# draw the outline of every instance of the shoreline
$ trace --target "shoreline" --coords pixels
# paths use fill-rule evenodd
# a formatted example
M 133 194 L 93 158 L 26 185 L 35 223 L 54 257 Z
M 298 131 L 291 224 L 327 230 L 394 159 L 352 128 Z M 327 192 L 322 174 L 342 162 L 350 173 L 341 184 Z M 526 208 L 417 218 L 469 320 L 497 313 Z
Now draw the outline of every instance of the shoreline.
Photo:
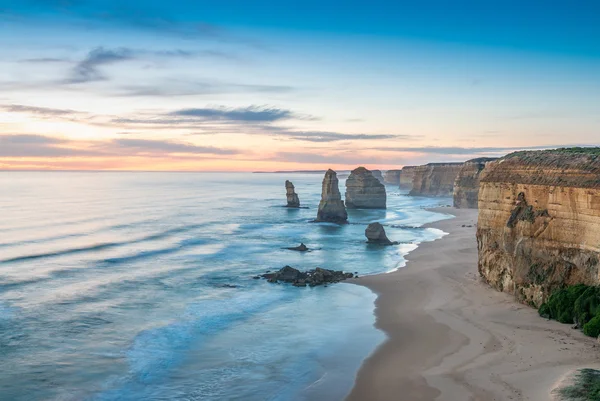
M 595 340 L 566 325 L 540 318 L 535 309 L 516 302 L 511 295 L 498 292 L 481 281 L 477 269 L 477 247 L 475 237 L 477 210 L 442 207 L 430 210 L 455 216 L 451 219 L 442 220 L 423 226 L 441 229 L 448 234 L 437 240 L 423 243 L 407 255 L 407 265 L 393 272 L 362 277 L 348 282 L 367 287 L 377 295 L 375 303 L 375 327 L 385 333 L 387 338 L 362 362 L 351 391 L 346 397 L 347 401 L 428 400 L 464 401 L 469 400 L 523 400 L 546 401 L 551 399 L 551 390 L 564 375 L 580 367 L 600 367 L 600 349 Z

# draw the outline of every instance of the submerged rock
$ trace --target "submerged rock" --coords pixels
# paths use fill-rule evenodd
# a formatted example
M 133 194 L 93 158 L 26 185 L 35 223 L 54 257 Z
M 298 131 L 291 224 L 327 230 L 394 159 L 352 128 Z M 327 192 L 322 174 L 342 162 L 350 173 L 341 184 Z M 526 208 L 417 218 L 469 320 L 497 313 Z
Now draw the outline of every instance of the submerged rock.
M 319 268 L 303 272 L 289 266 L 286 266 L 274 273 L 263 274 L 262 277 L 266 279 L 271 283 L 283 282 L 292 284 L 298 287 L 322 285 L 328 283 L 336 283 L 355 276 L 351 273 L 345 273 L 342 271 L 337 271 Z
M 358 167 L 352 171 L 349 177 L 346 181 L 346 187 L 345 202 L 347 208 L 358 209 L 386 209 L 386 192 L 385 185 L 380 182 L 369 170 L 363 167 Z
M 309 250 L 309 249 L 305 244 L 301 243 L 299 246 L 295 247 L 289 247 L 284 249 L 290 250 L 302 252 L 305 252 Z
M 321 222 L 347 223 L 347 213 L 344 203 L 341 199 L 341 195 L 339 189 L 339 181 L 336 172 L 330 169 L 325 174 L 322 185 L 322 197 L 319 206 L 316 221 Z
M 300 203 L 298 195 L 295 192 L 295 188 L 292 182 L 288 180 L 285 181 L 286 193 L 287 203 L 287 207 L 294 208 L 298 208 L 300 207 Z
M 393 242 L 389 240 L 385 232 L 384 228 L 379 222 L 369 224 L 365 231 L 365 235 L 368 243 L 372 243 L 386 245 L 392 245 L 397 244 L 397 242 Z

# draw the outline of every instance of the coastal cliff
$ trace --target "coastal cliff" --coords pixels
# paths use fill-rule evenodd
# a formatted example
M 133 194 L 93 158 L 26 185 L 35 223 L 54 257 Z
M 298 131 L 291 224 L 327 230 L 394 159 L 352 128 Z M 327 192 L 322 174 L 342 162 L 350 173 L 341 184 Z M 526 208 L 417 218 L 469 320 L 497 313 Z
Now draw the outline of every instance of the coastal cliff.
M 480 175 L 487 163 L 498 159 L 496 158 L 477 158 L 466 161 L 460 170 L 454 184 L 453 197 L 453 203 L 455 208 L 478 208 L 478 201 L 479 183 Z
M 416 166 L 404 166 L 401 171 L 399 178 L 399 187 L 402 188 L 412 188 Z
M 380 182 L 369 170 L 363 167 L 358 167 L 352 171 L 346 182 L 345 204 L 347 208 L 358 209 L 386 209 L 386 192 L 385 185 Z
M 384 180 L 385 184 L 398 185 L 396 186 L 400 185 L 400 178 L 401 170 L 387 170 L 384 175 Z
M 455 181 L 458 174 L 464 163 L 428 163 L 430 164 L 415 167 L 412 188 L 409 195 L 418 196 L 452 196 Z
M 598 285 L 600 261 L 600 148 L 576 148 L 547 151 L 517 152 L 495 162 L 488 163 L 480 176 L 478 228 L 477 232 L 478 254 L 478 268 L 481 276 L 492 286 L 498 290 L 514 294 L 518 300 L 538 307 L 555 289 L 574 284 Z

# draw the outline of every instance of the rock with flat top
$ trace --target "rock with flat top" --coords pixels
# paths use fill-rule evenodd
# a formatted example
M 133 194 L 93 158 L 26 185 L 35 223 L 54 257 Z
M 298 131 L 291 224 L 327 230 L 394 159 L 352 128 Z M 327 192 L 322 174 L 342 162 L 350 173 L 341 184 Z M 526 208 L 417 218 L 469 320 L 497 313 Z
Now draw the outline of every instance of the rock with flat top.
M 363 167 L 358 167 L 352 171 L 346 182 L 346 190 L 345 199 L 346 207 L 350 209 L 386 209 L 386 192 L 385 185 L 375 178 L 371 171 Z

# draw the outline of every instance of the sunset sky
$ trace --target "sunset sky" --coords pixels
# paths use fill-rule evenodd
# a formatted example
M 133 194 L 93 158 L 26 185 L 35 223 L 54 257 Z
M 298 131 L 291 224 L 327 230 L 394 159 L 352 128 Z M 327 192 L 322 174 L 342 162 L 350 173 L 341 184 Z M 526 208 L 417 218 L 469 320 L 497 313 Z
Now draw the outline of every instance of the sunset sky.
M 596 144 L 600 143 L 600 6 L 597 1 L 468 1 L 462 0 L 380 1 L 172 0 L 119 1 L 107 0 L 0 0 L 0 169 L 68 169 L 243 171 L 368 167 L 385 169 L 434 161 L 460 161 L 483 155 L 501 155 L 516 149 Z

